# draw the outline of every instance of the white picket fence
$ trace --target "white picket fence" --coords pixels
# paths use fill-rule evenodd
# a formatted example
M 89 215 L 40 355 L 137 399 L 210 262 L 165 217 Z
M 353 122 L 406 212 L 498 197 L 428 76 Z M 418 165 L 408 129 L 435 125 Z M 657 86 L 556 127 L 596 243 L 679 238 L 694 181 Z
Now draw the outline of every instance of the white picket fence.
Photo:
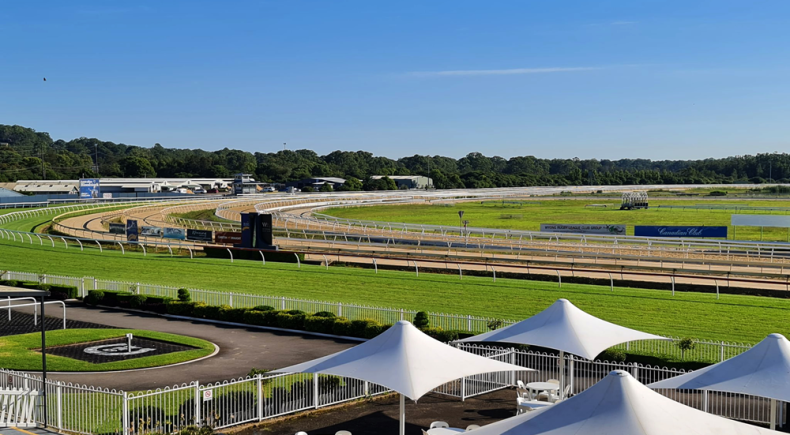
M 351 320 L 373 319 L 383 324 L 393 324 L 400 320 L 412 320 L 418 311 L 408 309 L 379 307 L 336 302 L 312 300 L 269 295 L 256 295 L 240 293 L 211 291 L 189 288 L 191 300 L 217 306 L 226 305 L 236 308 L 249 308 L 262 305 L 267 305 L 282 310 L 299 310 L 309 313 L 328 311 Z M 680 341 L 680 337 L 667 337 L 673 340 L 647 340 L 625 343 L 615 347 L 630 352 L 647 355 L 659 355 L 667 357 L 680 358 L 691 361 L 719 362 L 737 355 L 751 348 L 752 344 L 696 339 L 694 348 L 686 351 L 683 355 L 676 343 Z M 78 288 L 83 297 L 91 290 L 129 291 L 133 293 L 177 298 L 179 288 L 152 284 L 106 280 L 89 277 L 74 277 L 11 271 L 7 271 L 0 275 L 0 279 L 5 279 L 74 286 Z M 516 321 L 477 316 L 428 312 L 430 326 L 449 330 L 458 330 L 476 334 L 516 323 Z
M 126 392 L 47 380 L 47 424 L 51 427 L 74 433 L 138 435 L 152 433 L 173 433 L 188 425 L 206 425 L 219 429 L 325 407 L 390 392 L 384 387 L 353 378 L 306 374 L 260 375 L 209 384 L 192 383 L 149 391 Z M 526 383 L 560 378 L 558 355 L 518 349 L 470 345 L 457 345 L 461 350 L 534 369 L 534 372 L 498 372 L 459 379 L 436 388 L 435 393 L 464 399 L 515 386 L 519 380 Z M 662 394 L 686 405 L 724 417 L 766 424 L 770 417 L 770 400 L 752 396 L 690 390 L 656 390 Z M 566 362 L 566 378 L 572 394 L 579 394 L 602 379 L 613 370 L 625 370 L 645 384 L 679 375 L 685 371 L 637 364 L 582 360 L 569 355 Z M 41 389 L 41 377 L 0 369 L 0 390 L 14 388 Z M 33 415 L 37 423 L 44 423 L 43 402 L 39 401 Z M 779 405 L 779 422 L 783 422 L 786 414 L 785 403 Z

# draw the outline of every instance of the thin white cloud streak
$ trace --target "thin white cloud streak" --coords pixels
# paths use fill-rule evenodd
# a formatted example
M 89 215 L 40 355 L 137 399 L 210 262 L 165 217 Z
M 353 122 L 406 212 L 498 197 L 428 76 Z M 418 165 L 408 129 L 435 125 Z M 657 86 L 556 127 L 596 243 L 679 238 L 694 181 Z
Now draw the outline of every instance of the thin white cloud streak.
M 549 68 L 521 68 L 509 69 L 487 70 L 459 70 L 437 71 L 415 72 L 408 73 L 409 76 L 416 77 L 442 77 L 465 76 L 490 76 L 513 75 L 538 74 L 544 74 L 570 72 L 576 72 L 600 70 L 604 68 L 598 67 L 551 67 Z

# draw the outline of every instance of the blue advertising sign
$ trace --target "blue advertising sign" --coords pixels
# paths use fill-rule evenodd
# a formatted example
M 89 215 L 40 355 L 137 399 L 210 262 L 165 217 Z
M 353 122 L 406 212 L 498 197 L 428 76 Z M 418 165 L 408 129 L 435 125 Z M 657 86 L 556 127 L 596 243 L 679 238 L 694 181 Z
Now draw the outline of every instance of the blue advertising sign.
M 695 237 L 726 238 L 728 233 L 728 226 L 634 226 L 634 236 L 659 237 Z
M 126 229 L 127 241 L 133 242 L 137 242 L 139 240 L 138 225 L 137 220 L 127 220 L 126 225 Z
M 80 199 L 93 199 L 100 198 L 101 196 L 99 179 L 93 178 L 84 178 L 80 180 L 80 185 L 79 189 L 80 195 Z
M 165 227 L 163 231 L 162 237 L 172 239 L 185 240 L 186 236 L 185 230 L 180 228 L 173 228 Z

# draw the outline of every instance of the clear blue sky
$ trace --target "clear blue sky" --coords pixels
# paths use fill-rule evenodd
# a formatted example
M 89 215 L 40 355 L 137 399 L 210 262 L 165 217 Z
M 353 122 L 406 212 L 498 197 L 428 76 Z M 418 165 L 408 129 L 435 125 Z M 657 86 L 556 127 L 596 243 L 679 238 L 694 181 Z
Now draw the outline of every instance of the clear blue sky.
M 215 149 L 228 147 L 260 152 L 306 148 L 323 154 L 336 150 L 364 150 L 391 157 L 425 154 L 459 157 L 474 151 L 505 157 L 528 155 L 543 157 L 691 159 L 789 150 L 790 140 L 790 3 L 786 0 L 741 1 L 653 0 L 645 1 L 413 0 L 149 1 L 7 1 L 1 1 L 0 123 L 24 125 L 66 139 L 83 136 L 143 146 Z

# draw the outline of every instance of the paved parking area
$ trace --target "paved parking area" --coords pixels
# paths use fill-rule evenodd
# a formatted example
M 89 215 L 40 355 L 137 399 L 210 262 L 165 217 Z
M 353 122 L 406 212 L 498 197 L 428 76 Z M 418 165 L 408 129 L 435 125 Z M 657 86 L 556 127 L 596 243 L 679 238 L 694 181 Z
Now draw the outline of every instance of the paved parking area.
M 317 358 L 349 348 L 358 343 L 291 333 L 271 332 L 250 328 L 228 326 L 166 318 L 155 315 L 125 312 L 116 310 L 85 307 L 81 302 L 68 305 L 67 315 L 69 319 L 120 328 L 140 329 L 171 333 L 200 338 L 214 343 L 220 347 L 219 354 L 204 360 L 177 366 L 116 373 L 78 373 L 70 374 L 48 373 L 49 378 L 63 381 L 129 391 L 146 390 L 182 384 L 197 380 L 203 383 L 215 382 L 245 376 L 251 368 L 266 369 L 279 368 Z

